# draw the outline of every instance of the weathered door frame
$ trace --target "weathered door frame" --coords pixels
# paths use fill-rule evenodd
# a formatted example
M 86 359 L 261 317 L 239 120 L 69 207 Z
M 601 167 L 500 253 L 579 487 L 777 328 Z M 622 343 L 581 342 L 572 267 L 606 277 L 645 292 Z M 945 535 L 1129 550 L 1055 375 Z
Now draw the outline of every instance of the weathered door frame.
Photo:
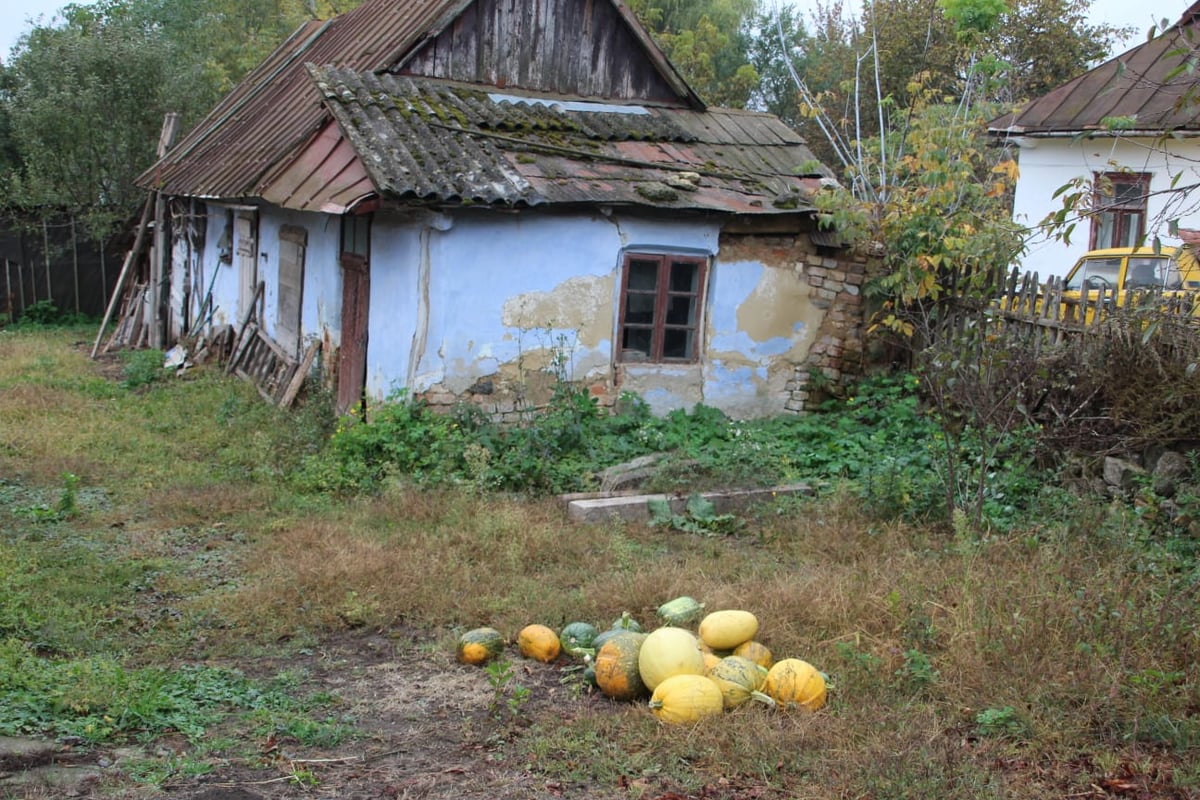
M 285 225 L 279 231 L 279 269 L 275 327 L 275 341 L 292 357 L 298 358 L 302 350 L 303 331 L 302 317 L 303 292 L 307 238 L 307 229 L 297 226 Z
M 343 217 L 340 262 L 343 282 L 337 388 L 337 412 L 342 413 L 365 406 L 365 398 L 370 290 L 370 215 L 348 215 Z
M 256 297 L 259 280 L 258 269 L 258 216 L 256 211 L 238 210 L 235 215 L 235 242 L 236 262 L 239 273 L 238 319 L 247 319 Z

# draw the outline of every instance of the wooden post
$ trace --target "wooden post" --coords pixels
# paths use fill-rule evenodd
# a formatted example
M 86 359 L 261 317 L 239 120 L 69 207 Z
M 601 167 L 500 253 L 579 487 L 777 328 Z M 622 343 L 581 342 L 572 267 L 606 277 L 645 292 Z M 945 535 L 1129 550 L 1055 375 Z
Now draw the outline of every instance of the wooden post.
M 102 304 L 107 308 L 108 300 L 108 293 L 106 271 L 105 247 L 106 243 L 102 237 L 99 243 L 99 251 L 101 278 L 101 284 Z
M 73 277 L 75 297 L 75 312 L 77 316 L 80 312 L 79 266 L 78 251 L 78 242 L 76 234 L 75 216 L 71 215 L 70 221 L 73 268 Z
M 149 196 L 144 206 L 133 246 L 127 255 L 115 286 L 91 352 L 91 358 L 95 359 L 105 330 L 112 317 L 116 306 L 120 302 L 121 293 L 131 271 L 131 268 L 140 252 L 145 241 L 150 214 L 153 207 L 153 200 Z
M 167 263 L 166 200 L 162 193 L 156 191 L 154 197 L 155 212 L 154 233 L 150 274 L 151 306 L 150 328 L 151 334 L 151 346 L 162 349 L 166 343 L 166 307 L 169 302 L 169 290 L 166 285 L 168 273 Z M 179 113 L 171 112 L 166 115 L 157 148 L 157 158 L 162 159 L 173 144 L 179 121 Z
M 42 220 L 43 236 L 43 259 L 46 272 L 45 274 L 46 284 L 47 298 L 52 304 L 54 301 L 51 279 L 51 273 L 50 254 L 48 236 L 48 225 L 45 219 Z
M 6 257 L 4 260 L 5 269 L 6 299 L 6 306 L 8 310 L 8 322 L 11 323 L 14 321 L 13 295 L 12 291 L 10 271 L 10 262 Z
M 22 265 L 19 261 L 17 264 L 18 286 L 18 290 L 21 302 L 21 311 L 23 316 L 27 306 L 24 291 L 24 286 L 23 269 Z

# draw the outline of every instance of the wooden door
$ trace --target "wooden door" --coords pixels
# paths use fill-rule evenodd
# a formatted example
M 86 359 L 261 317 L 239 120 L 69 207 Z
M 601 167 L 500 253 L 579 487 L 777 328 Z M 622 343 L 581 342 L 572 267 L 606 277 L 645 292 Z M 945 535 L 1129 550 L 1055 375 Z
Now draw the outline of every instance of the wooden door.
M 245 320 L 253 305 L 257 296 L 258 278 L 257 216 L 255 212 L 238 212 L 235 221 L 235 236 L 237 260 L 240 281 L 239 290 L 238 321 Z
M 341 342 L 338 361 L 338 386 L 337 407 L 339 414 L 363 406 L 366 380 L 366 365 L 369 309 L 369 265 L 366 259 L 349 254 L 343 254 L 341 260 L 343 279 L 341 326 Z
M 299 358 L 302 347 L 302 310 L 303 288 L 307 235 L 306 229 L 294 226 L 284 226 L 279 233 L 279 277 L 275 337 L 278 344 L 292 357 Z

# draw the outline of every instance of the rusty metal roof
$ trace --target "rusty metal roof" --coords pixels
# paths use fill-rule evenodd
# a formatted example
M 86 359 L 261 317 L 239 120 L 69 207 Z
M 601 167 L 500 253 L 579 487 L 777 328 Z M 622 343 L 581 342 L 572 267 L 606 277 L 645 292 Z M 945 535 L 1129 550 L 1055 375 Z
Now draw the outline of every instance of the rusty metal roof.
M 1200 132 L 1200 105 L 1192 95 L 1197 87 L 1194 70 L 1187 67 L 1200 33 L 1200 1 L 1190 7 L 1176 24 L 1158 36 L 1137 46 L 1044 95 L 1017 111 L 992 120 L 988 126 L 990 133 L 1039 136 L 1085 133 L 1128 135 L 1132 132 L 1157 133 L 1165 131 Z
M 315 21 L 302 26 L 233 90 L 162 159 L 138 178 L 138 185 L 176 195 L 234 200 L 259 198 L 274 193 L 270 186 L 289 170 L 295 171 L 295 161 L 323 128 L 328 118 L 316 87 L 303 66 L 308 62 L 365 71 L 380 71 L 398 66 L 427 40 L 452 24 L 474 0 L 368 0 L 353 10 L 325 22 Z M 648 48 L 646 54 L 685 101 L 703 107 L 619 0 L 611 0 L 616 11 L 633 26 L 633 32 Z
M 490 92 L 483 86 L 314 66 L 312 72 L 335 119 L 357 153 L 373 183 L 385 197 L 401 201 L 514 205 L 571 204 L 626 204 L 752 214 L 792 212 L 809 209 L 808 195 L 819 187 L 823 171 L 801 137 L 772 115 L 712 108 L 704 111 L 646 106 L 620 106 L 525 93 Z

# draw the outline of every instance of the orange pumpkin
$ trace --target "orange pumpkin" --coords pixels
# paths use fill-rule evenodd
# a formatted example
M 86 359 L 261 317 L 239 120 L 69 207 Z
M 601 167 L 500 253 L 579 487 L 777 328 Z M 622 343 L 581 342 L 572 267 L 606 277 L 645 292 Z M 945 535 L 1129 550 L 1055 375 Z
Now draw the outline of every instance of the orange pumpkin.
M 547 663 L 554 661 L 559 655 L 561 651 L 561 645 L 560 640 L 556 632 L 547 626 L 539 624 L 531 624 L 522 629 L 518 635 L 518 649 L 524 657 Z

